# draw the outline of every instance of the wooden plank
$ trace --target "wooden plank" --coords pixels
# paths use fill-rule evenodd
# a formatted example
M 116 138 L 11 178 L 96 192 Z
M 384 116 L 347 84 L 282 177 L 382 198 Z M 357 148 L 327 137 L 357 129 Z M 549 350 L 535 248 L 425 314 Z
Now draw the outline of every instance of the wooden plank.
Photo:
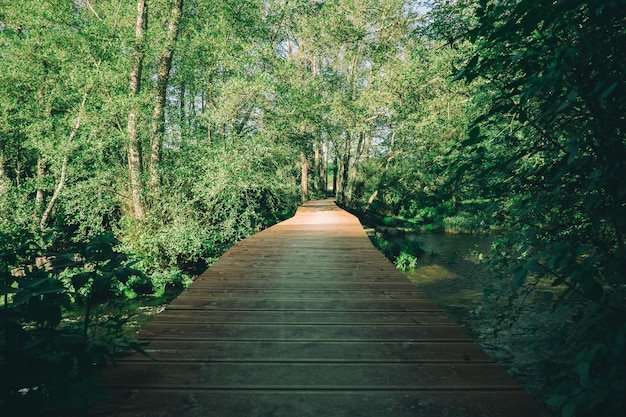
M 295 341 L 317 341 L 321 340 L 354 341 L 366 340 L 382 342 L 387 341 L 467 341 L 472 339 L 457 325 L 321 325 L 307 325 L 293 324 L 289 325 L 261 324 L 235 324 L 231 323 L 221 324 L 204 323 L 192 324 L 179 324 L 173 328 L 170 324 L 153 323 L 139 334 L 142 339 L 195 340 L 233 340 L 260 341 L 280 339 Z
M 522 391 L 508 391 L 500 390 L 495 392 L 477 391 L 398 390 L 352 391 L 348 390 L 332 391 L 306 391 L 202 390 L 191 389 L 177 390 L 116 389 L 112 392 L 120 399 L 120 405 L 111 405 L 91 415 L 95 417 L 178 417 L 182 416 L 205 417 L 231 417 L 235 416 L 256 417 L 319 417 L 323 416 L 344 417 L 375 417 L 382 416 L 405 417 L 538 417 L 547 416 L 546 411 L 533 401 L 529 401 L 528 395 Z M 159 404 L 157 409 L 150 404 Z
M 302 291 L 313 290 L 322 288 L 340 290 L 348 290 L 357 286 L 359 289 L 376 291 L 415 291 L 416 287 L 408 281 L 402 282 L 390 282 L 382 280 L 367 282 L 361 282 L 357 280 L 344 280 L 340 281 L 327 279 L 323 280 L 298 280 L 292 279 L 277 283 L 275 279 L 261 278 L 253 280 L 239 280 L 235 278 L 221 279 L 208 284 L 192 284 L 193 291 L 185 291 L 182 295 L 190 292 L 195 293 L 196 288 L 210 290 L 214 288 L 228 288 L 234 290 L 242 290 L 247 289 L 254 290 L 278 288 L 285 290 L 295 290 L 302 289 Z
M 395 363 L 400 362 L 447 363 L 479 363 L 492 362 L 491 358 L 474 342 L 448 342 L 442 343 L 398 341 L 353 341 L 349 342 L 327 341 L 294 341 L 290 340 L 246 341 L 163 340 L 155 339 L 146 349 L 156 361 L 199 362 L 237 361 L 268 362 L 309 362 L 313 363 L 350 362 L 366 363 L 377 362 Z M 134 355 L 129 357 L 119 359 L 120 362 L 152 360 L 143 356 Z
M 305 325 L 328 324 L 358 325 L 369 324 L 375 325 L 386 324 L 452 324 L 453 322 L 442 312 L 364 312 L 356 314 L 337 314 L 337 312 L 288 310 L 283 311 L 239 310 L 222 311 L 198 309 L 178 309 L 171 307 L 159 314 L 159 320 L 155 324 L 172 326 L 173 324 L 198 323 L 266 324 L 280 325 L 285 324 L 300 324 Z
M 397 291 L 381 289 L 318 289 L 303 289 L 249 288 L 232 289 L 227 287 L 217 288 L 209 288 L 201 294 L 191 293 L 187 297 L 228 298 L 238 298 L 285 299 L 304 299 L 308 300 L 317 299 L 346 299 L 350 298 L 359 299 L 408 299 L 412 300 L 419 299 L 426 299 L 425 295 L 421 292 L 414 289 Z
M 347 299 L 305 300 L 307 301 L 297 300 L 251 299 L 243 298 L 209 299 L 202 297 L 188 297 L 182 296 L 170 305 L 179 308 L 200 308 L 222 310 L 270 310 L 274 311 L 287 310 L 316 311 L 355 312 L 382 311 L 387 312 L 417 311 L 434 312 L 442 310 L 429 300 L 357 300 Z
M 101 383 L 106 387 L 110 385 L 125 388 L 175 388 L 293 390 L 336 390 L 409 389 L 418 390 L 437 389 L 460 390 L 511 390 L 520 389 L 519 385 L 505 373 L 501 367 L 494 363 L 456 363 L 452 364 L 432 363 L 351 363 L 215 362 L 180 362 L 161 362 L 156 366 L 148 362 L 127 362 L 122 365 L 114 377 L 103 377 Z
M 339 300 L 370 301 L 374 302 L 394 300 L 405 301 L 429 301 L 424 294 L 418 291 L 414 288 L 410 291 L 400 291 L 368 289 L 353 290 L 339 289 L 321 289 L 316 289 L 263 289 L 239 288 L 235 289 L 225 288 L 218 289 L 214 288 L 206 288 L 201 294 L 196 291 L 182 294 L 177 298 L 192 299 L 201 299 L 206 295 L 213 299 L 240 299 L 244 298 L 252 300 L 281 300 L 304 301 L 327 300 Z

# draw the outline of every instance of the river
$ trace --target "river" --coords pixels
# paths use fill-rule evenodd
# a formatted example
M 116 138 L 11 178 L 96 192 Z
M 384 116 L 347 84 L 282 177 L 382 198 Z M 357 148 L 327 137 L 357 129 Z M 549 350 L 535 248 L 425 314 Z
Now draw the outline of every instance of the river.
M 458 258 L 474 259 L 475 260 L 482 254 L 483 256 L 488 254 L 494 239 L 493 236 L 483 235 L 459 234 L 429 233 L 419 233 L 383 233 L 386 240 L 397 242 L 414 242 L 423 248 L 424 252 L 423 257 L 428 258 L 434 255 L 440 257 L 450 260 Z

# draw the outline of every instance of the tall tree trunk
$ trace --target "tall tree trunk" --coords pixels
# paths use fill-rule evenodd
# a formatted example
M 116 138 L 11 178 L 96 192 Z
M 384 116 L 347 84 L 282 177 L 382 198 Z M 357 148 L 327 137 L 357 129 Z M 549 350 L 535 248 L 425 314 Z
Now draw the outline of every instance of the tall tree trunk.
M 36 188 L 34 220 L 36 222 L 40 221 L 44 202 L 46 194 L 43 188 L 47 171 L 45 162 L 42 157 L 41 151 L 39 151 L 37 157 L 37 167 Z M 38 115 L 41 120 L 50 119 L 52 116 L 52 107 L 50 103 L 46 98 L 43 88 L 42 88 L 37 91 L 39 101 L 42 105 Z M 44 76 L 48 75 L 47 67 L 44 64 Z
M 375 200 L 377 197 L 379 193 L 378 189 L 372 193 L 368 199 L 367 203 L 364 208 L 364 211 L 367 211 L 371 205 Z
M 346 188 L 348 185 L 350 161 L 351 136 L 350 132 L 346 132 L 344 143 L 344 147 L 338 180 L 338 184 L 337 199 L 343 204 L 346 200 Z
M 179 95 L 179 121 L 181 136 L 185 136 L 185 132 L 189 132 L 188 126 L 186 126 L 186 122 L 187 118 L 186 113 L 186 96 L 187 84 L 183 81 L 180 86 Z
M 314 144 L 314 163 L 313 170 L 314 174 L 313 179 L 314 189 L 316 193 L 322 192 L 322 187 L 321 183 L 322 181 L 322 177 L 321 173 L 322 165 L 323 152 L 321 140 L 316 140 Z
M 304 153 L 301 153 L 300 157 L 301 161 L 301 179 L 302 201 L 304 202 L 308 201 L 309 196 L 308 185 L 308 171 L 309 163 Z
M 37 187 L 35 201 L 35 222 L 41 214 L 41 209 L 45 198 L 45 194 L 43 188 L 42 190 L 42 185 L 44 181 L 44 177 L 46 172 L 45 166 L 41 156 L 40 154 L 37 159 Z
M 338 196 L 338 166 L 339 162 L 337 157 L 335 157 L 335 160 L 333 165 L 332 182 L 332 192 L 336 199 Z
M 322 184 L 323 184 L 324 195 L 328 195 L 328 169 L 329 165 L 330 145 L 330 141 L 331 140 L 327 139 L 324 144 L 324 153 L 322 170 L 323 176 L 323 180 Z
M 138 134 L 138 121 L 139 109 L 137 97 L 141 90 L 141 79 L 144 56 L 145 33 L 147 29 L 147 7 L 144 0 L 138 0 L 137 7 L 138 14 L 137 15 L 135 39 L 135 48 L 132 58 L 133 62 L 130 73 L 130 82 L 129 91 L 131 98 L 131 104 L 128 116 L 127 130 L 129 138 L 128 159 L 130 179 L 131 202 L 132 214 L 137 219 L 141 219 L 145 217 L 142 199 L 143 189 L 141 181 L 142 170 L 141 151 L 141 141 Z
M 40 220 L 40 229 L 44 231 L 55 204 L 58 199 L 66 181 L 67 173 L 67 168 L 69 156 L 69 150 L 67 150 L 62 161 L 61 171 L 59 181 L 50 201 L 49 202 Z M 82 117 L 89 92 L 88 90 L 84 95 L 84 96 L 80 106 L 76 121 L 70 133 L 68 140 L 68 147 L 72 143 L 81 125 Z
M 349 181 L 347 186 L 347 190 L 346 201 L 349 202 L 351 201 L 355 194 L 357 183 L 357 178 L 363 151 L 364 137 L 365 137 L 364 133 L 360 132 L 358 136 L 357 148 L 354 159 L 349 176 Z
M 173 0 L 171 4 L 170 18 L 164 50 L 159 59 L 159 64 L 157 74 L 155 101 L 150 140 L 151 147 L 149 171 L 150 171 L 150 183 L 152 190 L 157 190 L 161 183 L 161 179 L 159 170 L 160 165 L 165 122 L 165 108 L 167 89 L 171 67 L 173 54 L 179 31 L 183 5 L 183 0 Z

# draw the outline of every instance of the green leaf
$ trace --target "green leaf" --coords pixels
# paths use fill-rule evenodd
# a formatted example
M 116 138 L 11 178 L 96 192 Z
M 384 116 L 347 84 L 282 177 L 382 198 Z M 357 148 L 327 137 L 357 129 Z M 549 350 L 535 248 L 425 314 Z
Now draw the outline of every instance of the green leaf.
M 142 355 L 151 359 L 156 362 L 156 359 L 151 356 L 143 347 L 149 345 L 149 342 L 140 342 L 132 341 L 129 343 L 129 347 Z
M 110 291 L 112 286 L 111 277 L 109 276 L 98 276 L 98 275 L 94 277 L 93 286 L 91 292 L 91 298 L 95 300 L 104 300 L 110 295 Z
M 600 98 L 602 99 L 606 99 L 609 95 L 613 94 L 612 93 L 618 85 L 619 83 L 617 82 L 615 82 L 611 84 L 601 93 Z
M 146 276 L 143 272 L 133 268 L 125 267 L 114 270 L 114 275 L 120 282 L 125 283 L 133 276 L 141 278 Z
M 576 405 L 573 401 L 569 401 L 561 410 L 561 417 L 572 417 L 575 415 Z
M 541 270 L 540 265 L 538 261 L 534 259 L 529 259 L 523 266 L 524 269 L 529 272 L 535 272 Z
M 464 140 L 461 144 L 463 146 L 471 146 L 476 144 L 482 140 L 482 138 L 480 135 L 480 129 L 477 125 L 476 127 L 472 128 L 469 133 L 468 135 L 468 139 Z
M 33 298 L 33 292 L 28 289 L 23 289 L 17 292 L 16 292 L 13 298 L 13 304 L 19 305 L 24 304 L 29 301 L 32 296 Z
M 457 178 L 461 178 L 466 172 L 472 168 L 472 165 L 468 163 L 463 163 L 456 169 L 455 174 Z
M 560 394 L 556 394 L 554 395 L 553 395 L 547 400 L 547 404 L 550 406 L 555 407 L 560 407 L 567 402 L 569 398 L 567 395 Z
M 45 282 L 39 285 L 31 287 L 34 296 L 37 296 L 51 294 L 59 294 L 64 292 L 65 288 L 63 284 L 59 281 L 55 279 L 46 279 Z
M 71 281 L 72 285 L 76 291 L 77 291 L 84 287 L 90 280 L 91 277 L 92 279 L 93 273 L 91 272 L 87 272 L 83 273 L 80 273 L 75 275 L 71 277 Z
M 516 272 L 514 274 L 512 282 L 512 290 L 515 291 L 519 289 L 524 283 L 527 277 L 528 272 L 525 268 L 521 267 L 518 267 Z
M 464 68 L 457 72 L 456 73 L 453 79 L 455 81 L 457 81 L 465 77 L 467 70 Z
M 1 284 L 3 285 L 0 285 L 0 296 L 3 296 L 9 294 L 13 294 L 17 292 L 18 290 L 19 289 L 12 286 L 8 285 Z
M 51 266 L 55 269 L 63 269 L 75 267 L 80 265 L 80 262 L 76 261 L 74 254 L 65 254 L 56 256 L 50 258 Z
M 96 237 L 90 242 L 86 245 L 85 252 L 85 256 L 91 261 L 104 261 L 112 259 L 114 256 L 114 252 L 113 248 L 118 242 L 112 235 L 108 234 L 104 234 Z
M 585 275 L 581 278 L 580 283 L 583 294 L 591 300 L 598 301 L 601 299 L 604 292 L 603 288 L 593 277 Z
M 588 362 L 581 362 L 576 365 L 576 371 L 578 375 L 582 378 L 587 378 L 589 374 L 590 367 L 590 363 Z
M 479 58 L 479 55 L 477 54 L 472 57 L 472 58 L 468 63 L 465 68 L 470 70 L 474 68 L 478 62 Z

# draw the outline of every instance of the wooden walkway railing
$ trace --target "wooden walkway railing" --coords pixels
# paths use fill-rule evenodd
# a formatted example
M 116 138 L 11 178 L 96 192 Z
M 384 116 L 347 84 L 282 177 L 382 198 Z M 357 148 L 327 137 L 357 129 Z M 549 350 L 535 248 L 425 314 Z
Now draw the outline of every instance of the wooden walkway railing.
M 487 416 L 534 417 L 550 415 L 471 340 L 371 245 L 358 219 L 337 207 L 331 200 L 309 202 L 299 209 L 296 216 L 235 245 L 138 334 L 140 339 L 150 341 L 149 351 L 158 361 L 151 361 L 138 355 L 125 359 L 102 376 L 102 382 L 116 397 L 91 413 L 95 416 L 139 417 L 192 416 L 241 417 L 388 417 Z

